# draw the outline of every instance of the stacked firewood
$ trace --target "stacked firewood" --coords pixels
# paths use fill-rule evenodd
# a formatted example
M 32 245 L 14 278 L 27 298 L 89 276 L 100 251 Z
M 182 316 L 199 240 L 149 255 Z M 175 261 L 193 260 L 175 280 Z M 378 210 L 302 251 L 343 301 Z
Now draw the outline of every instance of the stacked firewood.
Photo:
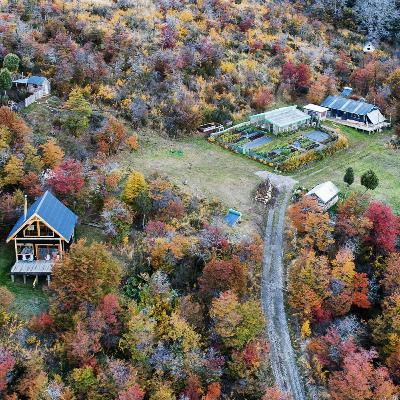
M 271 182 L 267 179 L 260 184 L 259 185 L 256 191 L 255 196 L 255 201 L 256 201 L 266 206 L 270 203 L 274 195 L 274 187 Z

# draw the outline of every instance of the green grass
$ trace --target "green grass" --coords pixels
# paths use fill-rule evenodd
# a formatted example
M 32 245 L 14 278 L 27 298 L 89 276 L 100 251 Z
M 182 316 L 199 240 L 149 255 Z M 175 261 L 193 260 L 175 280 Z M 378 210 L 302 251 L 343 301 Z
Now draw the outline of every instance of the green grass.
M 12 245 L 0 244 L 0 286 L 6 286 L 15 296 L 11 311 L 17 312 L 22 319 L 29 319 L 32 315 L 37 315 L 47 310 L 48 306 L 48 298 L 46 293 L 41 287 L 46 287 L 45 278 L 40 278 L 39 284 L 33 289 L 33 277 L 28 277 L 26 286 L 23 282 L 21 277 L 16 277 L 15 282 L 12 283 L 10 275 L 10 270 L 15 260 L 14 246 Z
M 354 169 L 355 181 L 351 188 L 353 190 L 364 190 L 360 183 L 360 178 L 363 173 L 370 169 L 374 170 L 378 177 L 380 182 L 378 187 L 371 193 L 374 198 L 387 203 L 391 205 L 396 213 L 400 215 L 400 152 L 396 150 L 388 148 L 386 145 L 391 135 L 391 131 L 385 131 L 381 133 L 367 134 L 348 127 L 336 125 L 349 139 L 349 148 L 337 153 L 332 156 L 320 161 L 308 168 L 293 174 L 293 177 L 303 186 L 310 187 L 327 180 L 332 180 L 344 193 L 347 189 L 343 179 L 346 168 L 351 167 Z
M 255 174 L 256 171 L 265 170 L 265 166 L 244 156 L 233 153 L 222 148 L 217 144 L 208 142 L 205 138 L 193 138 L 174 140 L 157 136 L 147 131 L 140 139 L 141 148 L 137 152 L 129 153 L 125 152 L 117 156 L 117 161 L 125 172 L 136 170 L 143 172 L 147 176 L 156 172 L 166 174 L 172 181 L 183 189 L 200 198 L 214 199 L 218 198 L 226 207 L 226 211 L 230 208 L 238 209 L 243 215 L 241 224 L 235 227 L 235 231 L 247 233 L 254 229 L 254 221 L 264 217 L 255 211 L 252 192 L 261 181 Z M 176 157 L 170 150 L 182 150 L 182 157 Z

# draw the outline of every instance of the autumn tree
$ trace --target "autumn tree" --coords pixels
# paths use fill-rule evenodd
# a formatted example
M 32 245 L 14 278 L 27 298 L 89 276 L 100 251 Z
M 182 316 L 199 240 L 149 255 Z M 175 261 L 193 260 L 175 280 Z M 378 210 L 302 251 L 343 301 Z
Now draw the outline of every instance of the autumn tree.
M 221 337 L 222 341 L 226 347 L 231 348 L 240 349 L 262 332 L 264 327 L 264 319 L 261 308 L 257 302 L 251 300 L 241 303 L 238 300 L 237 295 L 230 291 L 221 293 L 219 297 L 213 299 L 210 311 L 210 315 L 214 323 L 216 333 Z
M 14 112 L 8 107 L 0 107 L 0 127 L 4 127 L 8 129 L 11 134 L 10 142 L 9 144 L 13 147 L 21 146 L 21 147 L 25 144 L 27 137 L 30 132 L 30 128 L 26 124 L 23 119 Z
M 330 393 L 333 400 L 385 400 L 393 398 L 396 393 L 396 389 L 390 379 L 387 369 L 383 367 L 374 368 L 373 360 L 377 357 L 376 352 L 372 350 L 368 351 L 363 349 L 360 349 L 351 351 L 344 356 L 343 361 L 343 368 L 339 371 L 334 371 L 329 378 L 329 383 Z
M 42 154 L 42 158 L 45 165 L 46 166 L 50 168 L 53 168 L 57 166 L 61 163 L 63 159 L 65 154 L 61 147 L 58 145 L 55 139 L 49 139 L 45 144 L 41 145 Z
M 118 119 L 113 116 L 110 116 L 106 124 L 100 131 L 97 135 L 97 143 L 99 151 L 109 155 L 114 154 L 118 151 L 121 145 L 123 144 L 127 137 L 127 132 L 125 127 L 122 122 L 118 121 Z
M 268 106 L 272 103 L 273 99 L 273 95 L 269 89 L 265 87 L 260 87 L 254 94 L 252 100 L 253 105 L 256 110 L 262 112 L 260 111 L 265 111 Z
M 67 159 L 60 164 L 55 167 L 50 173 L 47 179 L 46 183 L 54 192 L 62 197 L 67 198 L 73 198 L 79 194 L 85 185 L 85 181 L 83 175 L 83 167 L 81 163 L 77 161 L 71 159 Z
M 77 135 L 81 134 L 84 131 L 88 128 L 89 124 L 89 120 L 93 112 L 89 102 L 85 98 L 83 93 L 81 89 L 75 88 L 70 93 L 67 101 L 64 106 L 64 108 L 66 111 L 66 117 L 64 121 L 64 126 Z
M 392 295 L 396 293 L 400 293 L 400 279 L 399 281 L 400 273 L 400 253 L 391 253 L 387 259 L 385 269 L 384 276 L 381 282 L 383 288 L 386 295 Z
M 371 202 L 365 214 L 367 218 L 371 221 L 372 227 L 365 239 L 367 243 L 372 244 L 378 252 L 394 252 L 396 247 L 397 239 L 400 232 L 400 225 L 399 218 L 395 215 L 390 207 L 382 203 L 374 201 L 375 202 Z
M 307 250 L 303 249 L 291 267 L 290 271 L 289 286 L 289 303 L 293 309 L 299 313 L 305 318 L 311 318 L 314 309 L 323 307 L 325 301 L 329 295 L 329 286 L 331 273 L 329 268 L 328 259 L 324 256 L 318 257 L 313 250 Z
M 337 215 L 335 227 L 335 236 L 340 242 L 344 242 L 348 239 L 359 239 L 365 236 L 372 226 L 372 223 L 365 214 L 368 205 L 369 199 L 366 195 L 357 192 L 353 192 L 344 200 L 339 203 L 337 209 Z
M 229 260 L 218 260 L 214 258 L 206 264 L 203 270 L 202 276 L 199 278 L 200 292 L 207 296 L 214 297 L 225 291 L 230 290 L 234 291 L 237 295 L 242 296 L 245 292 L 247 285 L 247 269 L 246 265 L 242 264 L 237 256 L 236 256 Z
M 120 281 L 121 275 L 121 268 L 103 244 L 95 242 L 89 244 L 82 239 L 71 246 L 69 253 L 65 256 L 63 260 L 55 265 L 53 269 L 53 275 L 52 290 L 55 292 L 54 301 L 57 307 L 52 310 L 57 313 L 64 311 L 66 312 L 78 309 L 80 305 L 85 303 L 96 304 L 106 295 L 115 291 Z
M 19 184 L 23 178 L 24 172 L 23 164 L 22 160 L 15 156 L 11 155 L 3 169 L 3 177 L 1 182 L 3 186 L 14 186 Z
M 124 201 L 131 205 L 134 205 L 135 201 L 142 192 L 148 192 L 148 185 L 142 173 L 135 171 L 129 175 L 124 189 L 123 196 Z
M 400 345 L 400 293 L 395 293 L 392 295 L 385 298 L 382 304 L 382 313 L 371 322 L 373 330 L 373 336 L 375 343 L 377 343 L 381 352 L 384 356 L 388 356 L 397 351 L 397 350 Z

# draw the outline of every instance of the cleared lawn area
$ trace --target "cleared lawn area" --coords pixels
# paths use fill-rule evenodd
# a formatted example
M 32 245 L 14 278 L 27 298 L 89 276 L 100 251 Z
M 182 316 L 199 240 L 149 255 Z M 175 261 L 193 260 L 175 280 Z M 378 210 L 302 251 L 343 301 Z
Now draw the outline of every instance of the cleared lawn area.
M 126 170 L 138 170 L 147 175 L 157 172 L 166 174 L 174 183 L 201 198 L 205 197 L 210 199 L 217 198 L 228 208 L 232 207 L 243 213 L 241 225 L 234 229 L 244 233 L 251 231 L 264 217 L 254 205 L 252 192 L 261 181 L 254 173 L 267 168 L 261 164 L 245 157 L 235 154 L 207 141 L 203 138 L 194 138 L 175 141 L 157 136 L 147 136 L 141 138 L 141 147 L 139 151 L 128 155 L 124 154 L 120 159 L 121 166 Z
M 45 288 L 45 278 L 40 278 L 40 283 L 34 289 L 32 285 L 34 278 L 29 276 L 27 279 L 27 285 L 23 284 L 22 277 L 16 277 L 15 283 L 12 283 L 9 272 L 15 260 L 15 256 L 13 244 L 10 245 L 0 244 L 0 286 L 5 286 L 15 295 L 15 299 L 13 303 L 12 310 L 17 313 L 18 313 L 21 318 L 28 319 L 32 316 L 44 312 L 48 306 L 47 294 L 42 289 L 42 284 Z
M 354 169 L 355 179 L 352 189 L 361 190 L 365 190 L 360 184 L 360 176 L 369 169 L 374 170 L 378 177 L 380 182 L 378 187 L 371 193 L 373 197 L 391 205 L 396 213 L 400 214 L 400 152 L 389 148 L 386 145 L 391 135 L 391 131 L 386 131 L 379 133 L 369 135 L 348 127 L 341 126 L 336 124 L 335 127 L 337 127 L 349 138 L 349 149 L 335 154 L 331 157 L 327 158 L 304 170 L 292 175 L 302 185 L 310 187 L 327 180 L 332 180 L 341 190 L 346 191 L 346 184 L 342 181 L 346 168 L 351 167 Z

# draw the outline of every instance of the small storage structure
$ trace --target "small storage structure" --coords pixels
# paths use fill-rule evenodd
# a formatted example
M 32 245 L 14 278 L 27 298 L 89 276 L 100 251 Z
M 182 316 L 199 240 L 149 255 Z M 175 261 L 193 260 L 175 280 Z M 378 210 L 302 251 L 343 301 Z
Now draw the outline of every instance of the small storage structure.
M 312 117 L 316 117 L 319 121 L 325 120 L 327 116 L 327 114 L 329 110 L 328 108 L 313 104 L 309 104 L 304 107 L 305 114 L 306 113 Z
M 331 181 L 327 181 L 316 186 L 305 195 L 315 197 L 321 205 L 325 211 L 332 207 L 333 205 L 337 203 L 338 199 L 339 190 L 336 185 L 334 185 Z

